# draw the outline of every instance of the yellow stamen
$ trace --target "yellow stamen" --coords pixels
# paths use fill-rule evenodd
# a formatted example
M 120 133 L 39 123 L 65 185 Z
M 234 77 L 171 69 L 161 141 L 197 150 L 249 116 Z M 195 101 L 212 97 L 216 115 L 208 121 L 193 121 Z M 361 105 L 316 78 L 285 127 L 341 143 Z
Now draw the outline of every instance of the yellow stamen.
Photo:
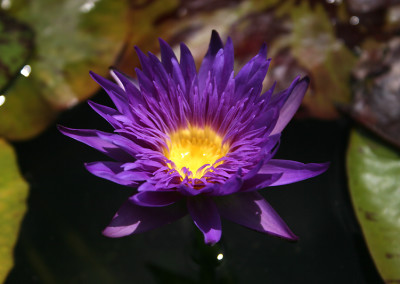
M 169 153 L 167 149 L 164 154 L 169 160 L 173 161 L 175 165 L 175 169 L 179 172 L 182 177 L 186 177 L 182 169 L 184 167 L 188 168 L 192 173 L 194 175 L 190 177 L 200 179 L 208 169 L 219 159 L 223 157 L 228 153 L 229 147 L 228 145 L 222 145 L 223 138 L 209 127 L 202 128 L 198 127 L 191 127 L 182 129 L 170 134 Z M 213 166 L 216 167 L 224 162 L 218 162 Z M 198 169 L 207 164 L 209 165 L 200 170 Z

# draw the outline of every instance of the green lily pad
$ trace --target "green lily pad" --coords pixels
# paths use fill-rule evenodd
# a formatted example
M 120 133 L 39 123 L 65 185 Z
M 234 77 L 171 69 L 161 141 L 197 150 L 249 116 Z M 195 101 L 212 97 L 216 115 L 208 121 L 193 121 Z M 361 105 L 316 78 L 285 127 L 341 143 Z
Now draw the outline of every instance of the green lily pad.
M 115 61 L 125 42 L 126 37 L 131 29 L 128 19 L 129 9 L 129 1 L 102 1 L 66 0 L 58 1 L 44 0 L 30 1 L 14 0 L 7 14 L 25 23 L 34 31 L 35 39 L 35 46 L 32 56 L 27 64 L 32 68 L 28 78 L 20 75 L 13 81 L 13 85 L 6 91 L 7 99 L 6 104 L 0 108 L 0 136 L 16 140 L 27 139 L 41 132 L 52 120 L 55 113 L 70 107 L 88 98 L 98 89 L 98 85 L 90 78 L 88 71 L 91 70 L 103 76 L 108 76 L 108 68 Z M 18 120 L 23 120 L 28 123 L 23 124 Z M 28 83 L 32 84 L 30 89 Z
M 400 152 L 390 149 L 371 138 L 357 131 L 353 131 L 351 135 L 350 144 L 347 155 L 347 169 L 349 180 L 349 185 L 355 212 L 360 223 L 369 249 L 376 265 L 385 283 L 396 283 L 400 282 L 400 244 L 399 240 L 400 232 Z
M 0 125 L 0 135 L 10 140 L 19 140 L 32 137 L 44 130 L 52 120 L 56 117 L 57 111 L 40 95 L 41 91 L 41 87 L 34 74 L 27 78 L 23 77 L 18 79 L 18 83 L 12 85 L 8 90 L 5 102 L 0 108 L 0 121 L 2 122 Z
M 32 1 L 24 5 L 15 4 L 16 8 L 11 10 L 15 17 L 23 19 L 35 32 L 35 39 L 36 47 L 34 56 L 31 63 L 32 73 L 36 73 L 36 77 L 43 85 L 41 94 L 55 109 L 64 109 L 90 96 L 98 88 L 88 75 L 88 69 L 107 75 L 107 68 L 112 64 L 123 45 L 128 29 L 127 21 L 120 20 L 127 17 L 128 6 L 126 1 L 83 1 L 65 0 L 61 1 L 41 0 L 39 1 Z
M 26 200 L 28 193 L 28 186 L 19 173 L 15 155 L 13 148 L 2 139 L 0 139 L 0 168 L 1 172 L 0 179 L 0 244 L 0 281 L 2 284 L 13 264 L 13 249 L 16 242 L 21 221 L 26 210 Z

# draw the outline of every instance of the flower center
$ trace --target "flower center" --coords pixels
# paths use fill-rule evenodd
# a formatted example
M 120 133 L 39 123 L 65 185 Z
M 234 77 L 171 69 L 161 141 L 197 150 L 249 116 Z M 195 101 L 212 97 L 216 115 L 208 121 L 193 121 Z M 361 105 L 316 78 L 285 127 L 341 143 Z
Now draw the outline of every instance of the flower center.
M 188 174 L 187 170 L 192 172 L 192 178 L 200 179 L 211 166 L 215 167 L 223 163 L 222 161 L 215 163 L 218 159 L 223 157 L 228 153 L 229 147 L 228 145 L 222 145 L 222 137 L 220 136 L 209 127 L 202 128 L 196 127 L 191 127 L 179 130 L 171 134 L 170 135 L 171 142 L 169 146 L 169 154 L 166 150 L 165 156 L 175 164 L 175 168 L 183 178 Z

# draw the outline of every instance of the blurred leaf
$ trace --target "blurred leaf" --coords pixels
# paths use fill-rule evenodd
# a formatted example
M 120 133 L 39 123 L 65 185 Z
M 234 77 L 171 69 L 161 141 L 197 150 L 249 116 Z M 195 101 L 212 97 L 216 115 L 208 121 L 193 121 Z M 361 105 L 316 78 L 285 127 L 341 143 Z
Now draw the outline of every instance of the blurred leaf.
M 348 0 L 346 4 L 351 12 L 354 13 L 358 14 L 362 13 L 366 13 L 379 9 L 381 9 L 386 6 L 388 6 L 392 3 L 389 0 L 389 2 L 382 0 L 371 0 L 367 1 L 361 0 Z
M 27 26 L 6 15 L 5 13 L 0 11 L 0 91 L 3 90 L 12 79 L 20 70 L 30 55 L 33 45 L 33 33 Z
M 396 283 L 400 281 L 400 244 L 399 240 L 400 232 L 400 189 L 399 185 L 400 169 L 400 153 L 388 148 L 357 131 L 353 131 L 351 135 L 350 144 L 347 155 L 347 169 L 349 180 L 349 185 L 352 199 L 355 211 L 361 226 L 371 254 L 380 273 L 386 283 Z
M 19 173 L 14 152 L 11 146 L 1 139 L 0 140 L 0 168 L 1 172 L 0 179 L 0 257 L 0 282 L 2 283 L 7 275 L 13 264 L 13 250 L 18 236 L 20 224 L 23 216 L 26 210 L 26 200 L 28 192 L 28 186 Z
M 308 70 L 311 77 L 311 89 L 304 99 L 303 103 L 312 116 L 323 118 L 334 118 L 338 116 L 334 103 L 345 103 L 350 101 L 351 95 L 349 86 L 349 82 L 352 68 L 356 61 L 355 57 L 346 47 L 343 42 L 336 38 L 333 26 L 328 16 L 321 5 L 317 5 L 312 9 L 306 1 L 298 6 L 293 6 L 290 10 L 293 28 L 291 39 L 292 53 L 302 67 Z
M 18 79 L 18 83 L 12 85 L 8 90 L 9 95 L 7 95 L 5 103 L 0 108 L 0 121 L 2 122 L 0 125 L 0 136 L 13 140 L 18 140 L 31 137 L 43 131 L 55 117 L 57 113 L 41 95 L 40 97 L 41 88 L 37 80 L 35 80 L 35 74 L 27 78 L 22 76 Z
M 15 0 L 8 11 L 10 15 L 25 22 L 35 32 L 35 49 L 31 59 L 28 63 L 31 67 L 32 72 L 28 79 L 20 75 L 14 82 L 13 87 L 6 91 L 7 99 L 5 107 L 0 109 L 0 136 L 10 139 L 27 139 L 43 130 L 51 121 L 55 113 L 72 106 L 86 99 L 98 89 L 98 85 L 88 75 L 89 69 L 103 76 L 108 76 L 108 67 L 112 65 L 125 43 L 125 39 L 132 28 L 128 20 L 129 8 L 129 1 L 108 1 L 64 0 L 60 1 L 42 0 L 29 1 Z M 26 106 L 27 98 L 31 105 Z M 28 122 L 20 123 L 19 119 Z
M 393 37 L 390 41 L 383 43 L 378 43 L 374 41 L 366 42 L 362 47 L 362 52 L 359 61 L 355 67 L 353 72 L 354 78 L 354 98 L 351 107 L 343 107 L 355 120 L 387 141 L 400 148 L 400 86 L 399 82 L 400 72 L 400 61 L 399 57 L 400 49 L 400 37 Z
M 172 30 L 174 30 L 176 24 L 174 21 L 172 24 L 168 22 L 164 25 L 164 20 L 171 20 L 172 13 L 178 10 L 179 0 L 153 0 L 137 1 L 131 0 L 130 11 L 129 16 L 130 26 L 135 27 L 135 30 L 129 34 L 125 48 L 115 64 L 116 68 L 133 77 L 135 77 L 134 68 L 140 66 L 139 60 L 133 47 L 138 46 L 143 51 L 156 53 L 159 49 L 157 38 L 161 38 L 173 44 L 169 39 Z
M 56 109 L 63 109 L 74 104 L 79 100 L 87 99 L 98 87 L 88 75 L 88 70 L 97 71 L 104 75 L 108 74 L 107 68 L 112 64 L 123 45 L 128 29 L 127 15 L 128 5 L 126 1 L 86 1 L 64 0 L 60 1 L 44 0 L 36 0 L 24 5 L 19 6 L 13 2 L 17 7 L 11 12 L 34 28 L 36 45 L 35 55 L 31 63 L 32 70 L 43 85 L 42 94 L 45 98 Z

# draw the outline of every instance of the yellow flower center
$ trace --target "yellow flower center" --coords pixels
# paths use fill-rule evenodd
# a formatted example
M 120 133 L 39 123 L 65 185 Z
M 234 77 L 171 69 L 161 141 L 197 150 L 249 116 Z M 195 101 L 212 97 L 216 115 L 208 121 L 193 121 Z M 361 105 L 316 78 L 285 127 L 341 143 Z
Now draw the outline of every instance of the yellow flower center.
M 228 153 L 229 147 L 228 145 L 222 145 L 223 138 L 210 128 L 189 127 L 189 128 L 179 130 L 169 135 L 170 136 L 169 151 L 165 151 L 165 156 L 175 164 L 175 169 L 179 172 L 182 177 L 186 176 L 182 168 L 186 167 L 188 169 L 192 172 L 191 178 L 201 178 L 204 174 L 211 166 L 215 167 L 223 163 L 223 161 L 213 164 L 219 159 L 223 157 Z M 202 167 L 207 164 L 209 166 Z

